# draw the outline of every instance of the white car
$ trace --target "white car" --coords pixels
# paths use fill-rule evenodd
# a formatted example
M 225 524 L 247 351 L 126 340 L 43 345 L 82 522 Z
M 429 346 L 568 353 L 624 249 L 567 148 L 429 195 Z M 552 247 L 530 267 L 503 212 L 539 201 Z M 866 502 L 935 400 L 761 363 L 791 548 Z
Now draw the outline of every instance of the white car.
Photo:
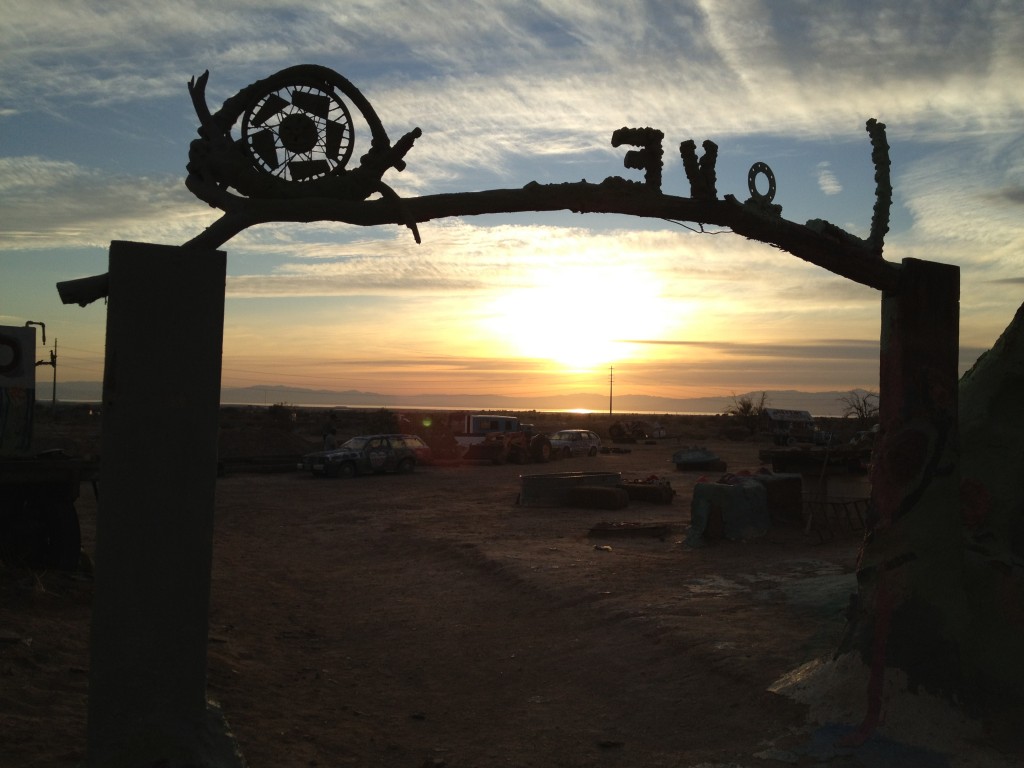
M 596 456 L 601 448 L 601 439 L 594 431 L 583 429 L 566 429 L 549 434 L 552 455 L 564 458 L 575 456 Z

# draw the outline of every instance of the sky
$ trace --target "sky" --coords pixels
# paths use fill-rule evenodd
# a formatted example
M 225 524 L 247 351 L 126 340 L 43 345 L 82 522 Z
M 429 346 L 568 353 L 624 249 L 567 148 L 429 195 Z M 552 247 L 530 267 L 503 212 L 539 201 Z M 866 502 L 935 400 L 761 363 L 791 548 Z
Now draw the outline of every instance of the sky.
M 422 130 L 401 171 L 390 170 L 383 180 L 402 197 L 623 177 L 640 181 L 610 137 L 619 127 L 655 127 L 665 133 L 664 193 L 690 196 L 677 146 L 687 139 L 718 144 L 718 193 L 745 200 L 750 165 L 767 162 L 777 181 L 775 201 L 788 221 L 825 219 L 862 238 L 868 235 L 875 192 L 867 118 L 886 124 L 894 198 L 884 257 L 894 263 L 910 257 L 957 265 L 961 281 L 961 371 L 998 339 L 1024 298 L 1024 20 L 1019 0 L 856 2 L 797 0 L 427 2 L 220 0 L 216 3 L 85 0 L 0 0 L 0 324 L 46 323 L 47 350 L 58 344 L 58 383 L 102 380 L 106 306 L 61 305 L 55 283 L 104 272 L 113 239 L 183 245 L 219 215 L 185 188 L 185 166 L 198 124 L 186 83 L 208 69 L 211 110 L 246 86 L 295 64 L 319 64 L 347 77 L 369 100 L 393 141 L 416 126 Z M 358 227 L 334 222 L 258 225 L 225 243 L 228 261 L 222 385 L 373 391 L 399 396 L 464 393 L 539 396 L 605 391 L 613 369 L 616 392 L 685 398 L 773 390 L 877 390 L 880 294 L 773 248 L 725 231 L 650 218 L 554 212 L 439 219 L 420 224 L 421 245 L 401 226 Z

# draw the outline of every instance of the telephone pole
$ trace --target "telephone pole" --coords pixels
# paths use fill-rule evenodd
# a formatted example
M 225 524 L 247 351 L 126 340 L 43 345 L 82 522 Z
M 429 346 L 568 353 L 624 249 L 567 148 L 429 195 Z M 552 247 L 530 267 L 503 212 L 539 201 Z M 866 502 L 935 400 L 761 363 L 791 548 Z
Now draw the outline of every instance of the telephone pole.
M 51 410 L 55 411 L 56 407 L 56 390 L 57 368 L 57 340 L 54 338 L 54 349 L 49 354 L 50 360 L 40 360 L 35 363 L 36 367 L 47 365 L 51 366 L 53 370 L 53 375 L 51 395 Z
M 54 338 L 54 348 L 50 353 L 50 357 L 49 361 L 41 360 L 35 362 L 35 366 L 50 365 L 53 369 L 53 380 L 51 394 L 51 410 L 55 411 L 56 405 L 56 387 L 57 365 L 57 340 Z M 29 321 L 24 325 L 27 327 L 38 325 L 41 329 L 42 335 L 42 341 L 45 346 L 46 340 L 45 322 Z
M 50 353 L 50 364 L 52 367 L 53 378 L 52 379 L 51 402 L 51 410 L 55 412 L 56 408 L 56 397 L 57 375 L 57 340 L 55 337 L 53 349 Z
M 613 411 L 612 401 L 613 385 L 613 366 L 609 366 L 609 415 L 612 415 Z

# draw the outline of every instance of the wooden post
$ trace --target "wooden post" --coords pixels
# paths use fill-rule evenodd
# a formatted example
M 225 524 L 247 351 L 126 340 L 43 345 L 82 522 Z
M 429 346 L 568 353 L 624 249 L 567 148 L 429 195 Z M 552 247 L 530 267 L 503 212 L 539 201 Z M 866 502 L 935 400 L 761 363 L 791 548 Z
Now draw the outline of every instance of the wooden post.
M 882 294 L 880 389 L 880 433 L 872 470 L 872 508 L 858 569 L 858 607 L 853 646 L 871 667 L 873 695 L 868 720 L 877 719 L 882 676 L 886 667 L 905 671 L 911 691 L 921 687 L 949 698 L 959 698 L 967 689 L 963 664 L 958 650 L 968 629 L 960 521 L 960 481 L 957 426 L 959 291 L 959 271 L 957 267 L 910 259 L 903 261 L 898 287 Z
M 102 410 L 101 490 L 96 529 L 95 582 L 89 678 L 88 757 L 89 768 L 116 768 L 146 765 L 224 765 L 234 750 L 222 722 L 206 700 L 206 659 L 217 445 L 226 258 L 223 252 L 114 241 L 109 252 L 109 298 Z

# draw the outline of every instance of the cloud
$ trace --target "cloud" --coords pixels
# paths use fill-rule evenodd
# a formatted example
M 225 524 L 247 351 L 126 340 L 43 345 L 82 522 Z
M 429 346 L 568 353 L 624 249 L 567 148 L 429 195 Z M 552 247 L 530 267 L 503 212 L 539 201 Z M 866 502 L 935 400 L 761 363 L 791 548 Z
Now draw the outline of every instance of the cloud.
M 762 358 L 785 359 L 797 357 L 810 357 L 820 360 L 850 360 L 877 359 L 879 352 L 879 341 L 875 339 L 809 339 L 798 344 L 751 344 L 739 342 L 717 341 L 671 340 L 627 340 L 628 343 L 679 346 L 695 348 L 741 358 Z
M 818 186 L 824 194 L 829 196 L 838 194 L 842 192 L 843 188 L 831 169 L 831 165 L 828 161 L 824 161 L 817 164 L 818 180 Z
M 565 280 L 577 274 L 648 274 L 661 285 L 666 301 L 690 302 L 711 297 L 743 296 L 754 307 L 764 295 L 787 295 L 790 310 L 802 303 L 824 302 L 835 312 L 873 300 L 874 293 L 810 266 L 791 256 L 735 236 L 702 236 L 660 223 L 643 230 L 610 228 L 595 231 L 575 225 L 490 224 L 456 220 L 433 221 L 421 226 L 422 244 L 416 245 L 404 230 L 396 227 L 360 237 L 340 236 L 351 228 L 325 224 L 301 231 L 294 225 L 269 225 L 239 236 L 231 245 L 232 252 L 242 255 L 274 255 L 276 266 L 269 272 L 229 277 L 228 292 L 230 296 L 349 295 L 400 295 L 425 291 L 454 294 L 526 290 L 555 273 Z M 773 280 L 759 279 L 757 275 L 771 273 Z
M 0 248 L 31 249 L 94 246 L 106 247 L 111 240 L 139 240 L 180 244 L 199 233 L 214 217 L 199 207 L 179 179 L 114 175 L 65 161 L 54 161 L 39 157 L 0 157 Z
M 161 6 L 135 1 L 110 14 L 102 3 L 51 4 L 10 8 L 0 40 L 6 77 L 0 91 L 12 103 L 42 98 L 56 109 L 59 100 L 112 103 L 179 95 L 185 77 L 212 69 L 211 91 L 221 98 L 280 67 L 315 60 L 372 85 L 371 99 L 401 124 L 424 120 L 430 129 L 473 130 L 478 124 L 502 146 L 502 133 L 510 138 L 544 121 L 555 135 L 605 124 L 609 112 L 643 124 L 677 125 L 682 119 L 697 133 L 820 132 L 847 126 L 886 106 L 893 122 L 962 124 L 1020 117 L 1020 101 L 1009 84 L 1024 72 L 1012 30 L 1018 28 L 1011 10 L 981 4 L 917 3 L 898 13 L 882 2 L 826 7 L 805 2 L 724 4 L 711 2 L 678 4 L 669 11 L 653 2 L 595 8 L 572 2 L 474 4 L 472 14 L 450 2 L 419 3 L 412 14 L 406 4 L 280 2 L 257 5 L 239 0 L 209 6 L 194 1 Z
M 1001 189 L 987 193 L 984 197 L 994 203 L 1008 203 L 1014 205 L 1024 205 L 1024 186 L 1006 186 Z
M 403 196 L 623 176 L 622 150 L 610 147 L 611 132 L 622 125 L 658 127 L 666 132 L 666 192 L 688 194 L 676 147 L 685 138 L 720 142 L 720 193 L 743 194 L 750 160 L 771 159 L 783 195 L 795 196 L 782 177 L 818 180 L 808 208 L 838 222 L 868 218 L 871 183 L 843 164 L 851 144 L 864 145 L 863 120 L 874 115 L 887 124 L 893 159 L 894 225 L 886 241 L 886 259 L 925 258 L 962 267 L 962 339 L 979 347 L 1017 303 L 1024 258 L 1022 120 L 1024 116 L 1024 28 L 1012 3 L 907 1 L 824 4 L 811 0 L 598 4 L 574 1 L 384 3 L 367 0 L 183 1 L 172 5 L 129 0 L 116 5 L 84 0 L 73 3 L 8 3 L 0 30 L 0 230 L 0 248 L 12 251 L 107 246 L 112 238 L 181 244 L 219 215 L 185 191 L 183 167 L 196 124 L 184 83 L 209 67 L 212 109 L 250 83 L 299 62 L 322 63 L 352 80 L 372 102 L 393 139 L 415 126 L 424 128 L 403 173 L 390 172 L 384 180 Z M 663 222 L 557 213 L 424 223 L 422 247 L 401 226 L 365 230 L 338 224 L 260 225 L 230 241 L 228 293 L 235 316 L 300 296 L 310 308 L 324 296 L 322 321 L 342 308 L 407 305 L 427 296 L 438 327 L 500 290 L 527 297 L 555 268 L 611 275 L 643 271 L 662 287 L 661 299 L 675 307 L 665 337 L 720 343 L 704 366 L 741 381 L 744 344 L 759 374 L 785 378 L 757 349 L 800 358 L 809 328 L 816 339 L 872 338 L 878 322 L 878 295 L 773 249 L 732 236 L 699 236 Z M 687 378 L 683 363 L 671 375 Z
M 164 139 L 151 156 L 164 167 L 181 166 L 187 147 L 168 131 L 166 112 L 194 126 L 184 86 L 188 78 L 209 67 L 211 108 L 253 81 L 301 61 L 321 62 L 348 77 L 369 97 L 393 138 L 417 125 L 423 129 L 405 173 L 390 172 L 387 181 L 403 195 L 548 182 L 591 180 L 621 172 L 621 151 L 610 148 L 610 132 L 621 125 L 654 125 L 666 131 L 666 158 L 681 189 L 683 180 L 674 146 L 685 138 L 719 140 L 755 135 L 863 140 L 857 128 L 872 114 L 887 119 L 891 137 L 949 137 L 994 130 L 1017 131 L 1024 112 L 1020 92 L 1010 85 L 1024 76 L 1012 30 L 1021 26 L 985 4 L 918 4 L 900 13 L 879 2 L 847 7 L 806 3 L 679 3 L 670 9 L 654 1 L 596 8 L 573 2 L 473 4 L 473 14 L 442 0 L 419 3 L 413 12 L 404 4 L 227 0 L 212 7 L 192 1 L 161 7 L 135 0 L 111 13 L 99 2 L 15 6 L 0 33 L 0 102 L 9 114 L 39 111 L 64 121 L 77 110 L 109 104 L 124 109 L 120 129 Z M 827 196 L 840 192 L 834 163 L 819 171 L 819 187 Z
M 1018 262 L 1024 249 L 1024 223 L 1021 219 L 1014 180 L 1024 171 L 1024 142 L 997 134 L 988 138 L 965 139 L 955 148 L 940 154 L 926 155 L 899 169 L 894 182 L 913 218 L 914 235 L 921 241 L 965 243 L 976 250 L 977 263 Z

